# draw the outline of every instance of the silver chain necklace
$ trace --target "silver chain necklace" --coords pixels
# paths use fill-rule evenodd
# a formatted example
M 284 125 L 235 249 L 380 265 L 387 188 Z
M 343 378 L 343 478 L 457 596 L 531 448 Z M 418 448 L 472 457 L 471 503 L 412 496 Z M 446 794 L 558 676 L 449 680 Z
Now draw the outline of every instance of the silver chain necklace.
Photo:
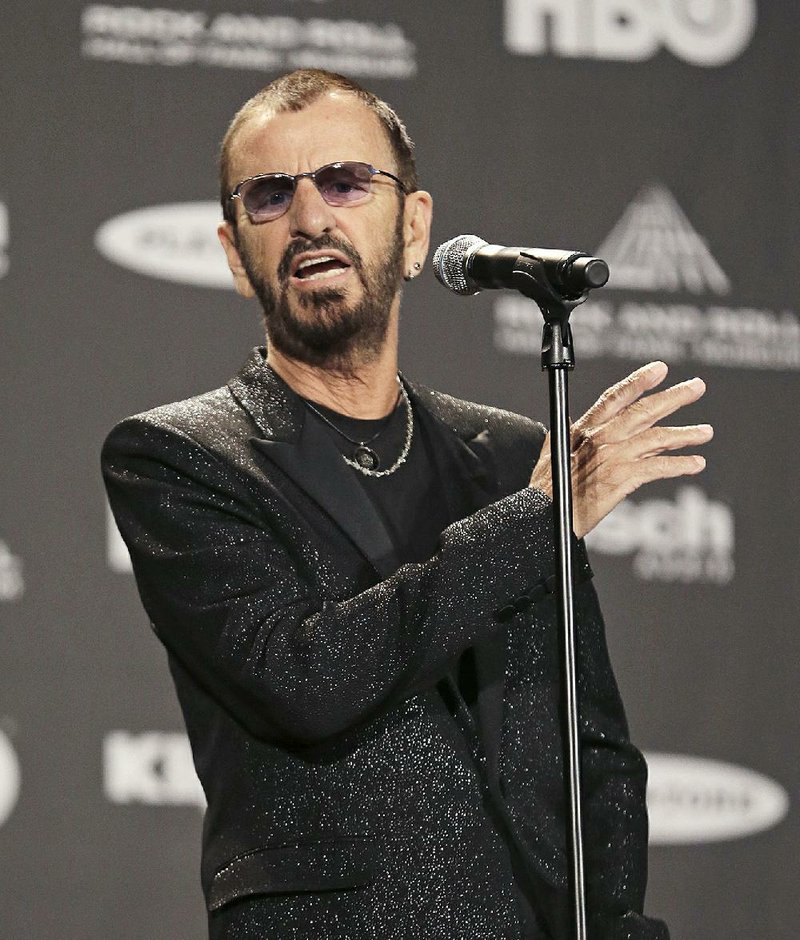
M 368 445 L 384 432 L 389 422 L 371 437 L 364 441 L 358 441 L 351 438 L 331 421 L 310 402 L 304 399 L 306 406 L 326 424 L 356 447 L 352 458 L 342 455 L 343 460 L 347 464 L 366 476 L 375 477 L 383 477 L 393 474 L 407 460 L 413 437 L 413 413 L 411 403 L 405 388 L 398 378 L 401 397 L 406 407 L 407 419 L 404 442 L 399 456 L 392 466 L 384 470 L 377 469 L 380 463 L 378 455 Z

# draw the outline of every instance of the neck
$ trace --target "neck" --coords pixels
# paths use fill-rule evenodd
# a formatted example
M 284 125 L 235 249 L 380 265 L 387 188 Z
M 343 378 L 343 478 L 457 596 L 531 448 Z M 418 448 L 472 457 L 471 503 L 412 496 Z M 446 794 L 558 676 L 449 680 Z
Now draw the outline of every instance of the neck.
M 346 374 L 319 366 L 313 366 L 287 356 L 268 344 L 267 363 L 297 394 L 350 417 L 369 419 L 383 418 L 395 408 L 398 393 L 397 378 L 398 365 L 397 320 L 393 317 L 382 349 L 367 361 L 357 363 Z

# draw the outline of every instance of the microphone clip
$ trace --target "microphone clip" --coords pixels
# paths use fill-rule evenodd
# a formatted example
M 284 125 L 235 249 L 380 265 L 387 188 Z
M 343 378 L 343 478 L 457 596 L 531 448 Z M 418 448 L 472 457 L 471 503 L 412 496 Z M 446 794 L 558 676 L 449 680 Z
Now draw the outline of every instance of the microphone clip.
M 543 370 L 559 368 L 572 370 L 575 365 L 574 346 L 569 318 L 572 311 L 588 298 L 588 288 L 577 294 L 566 292 L 561 284 L 554 284 L 544 263 L 538 258 L 523 252 L 514 267 L 511 278 L 512 286 L 525 296 L 533 300 L 539 307 L 545 322 L 542 335 L 541 366 Z M 577 252 L 561 263 L 565 267 L 577 259 L 590 256 Z
M 546 319 L 565 319 L 573 309 L 588 299 L 589 287 L 579 290 L 570 286 L 570 276 L 575 262 L 592 256 L 577 251 L 555 264 L 546 264 L 540 257 L 521 251 L 511 273 L 511 285 L 522 294 L 534 300 L 540 307 Z

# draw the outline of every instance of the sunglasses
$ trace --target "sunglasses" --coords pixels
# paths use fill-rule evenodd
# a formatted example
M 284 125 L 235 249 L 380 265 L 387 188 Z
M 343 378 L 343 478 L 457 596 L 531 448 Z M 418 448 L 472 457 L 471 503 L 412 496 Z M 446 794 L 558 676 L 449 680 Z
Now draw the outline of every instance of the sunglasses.
M 386 176 L 395 182 L 405 195 L 407 191 L 400 179 L 388 172 L 379 170 L 368 164 L 359 162 L 336 162 L 324 166 L 314 171 L 293 175 L 282 173 L 261 174 L 241 181 L 228 197 L 229 201 L 239 197 L 252 223 L 257 223 L 276 220 L 289 210 L 299 179 L 307 178 L 311 180 L 326 203 L 337 208 L 356 205 L 364 201 L 371 194 L 373 178 L 378 175 Z M 232 210 L 230 221 L 235 221 Z

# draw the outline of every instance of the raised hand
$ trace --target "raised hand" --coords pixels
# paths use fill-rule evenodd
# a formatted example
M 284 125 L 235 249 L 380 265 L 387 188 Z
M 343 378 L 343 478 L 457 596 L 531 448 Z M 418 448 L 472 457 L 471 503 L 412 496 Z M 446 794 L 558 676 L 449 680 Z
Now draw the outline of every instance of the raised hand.
M 578 537 L 584 537 L 623 499 L 642 485 L 656 480 L 700 473 L 705 466 L 705 459 L 699 455 L 675 455 L 668 452 L 705 443 L 713 437 L 713 428 L 707 424 L 672 427 L 656 425 L 659 421 L 699 399 L 705 393 L 705 383 L 697 377 L 649 395 L 644 395 L 665 381 L 668 370 L 666 363 L 656 361 L 641 367 L 603 393 L 595 404 L 571 426 L 571 466 L 573 493 L 573 528 Z M 548 434 L 529 484 L 552 496 L 552 476 L 550 460 L 550 438 Z

